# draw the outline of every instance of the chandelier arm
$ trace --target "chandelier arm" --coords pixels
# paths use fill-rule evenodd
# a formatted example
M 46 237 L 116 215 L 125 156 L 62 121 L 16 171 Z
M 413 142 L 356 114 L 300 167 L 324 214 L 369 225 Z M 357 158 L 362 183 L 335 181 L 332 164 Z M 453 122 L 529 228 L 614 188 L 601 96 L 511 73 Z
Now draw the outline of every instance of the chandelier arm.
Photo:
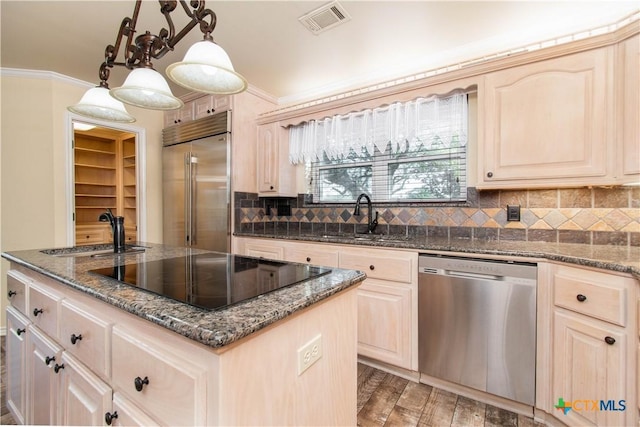
M 101 65 L 99 74 L 102 81 L 106 82 L 109 75 L 109 71 L 106 67 L 112 68 L 114 66 L 124 66 L 130 69 L 129 63 L 135 60 L 131 58 L 136 57 L 136 51 L 130 47 L 135 46 L 133 42 L 136 30 L 135 29 L 141 5 L 142 0 L 136 0 L 133 13 L 132 18 L 126 17 L 121 22 L 116 38 L 115 45 L 108 45 L 105 49 L 105 62 Z M 120 50 L 120 46 L 125 36 L 127 37 L 126 44 L 124 51 L 124 62 L 115 61 Z

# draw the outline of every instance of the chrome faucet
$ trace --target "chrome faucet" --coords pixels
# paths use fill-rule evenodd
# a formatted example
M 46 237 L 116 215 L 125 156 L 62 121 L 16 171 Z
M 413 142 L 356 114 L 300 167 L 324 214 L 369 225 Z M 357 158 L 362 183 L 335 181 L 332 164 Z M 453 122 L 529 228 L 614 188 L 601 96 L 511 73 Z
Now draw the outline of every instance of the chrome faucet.
M 112 230 L 113 239 L 114 253 L 121 253 L 125 252 L 125 240 L 124 221 L 124 217 L 120 216 L 113 216 L 111 209 L 107 208 L 105 213 L 101 214 L 98 219 L 101 222 L 109 222 L 111 226 Z
M 375 219 L 373 219 L 373 214 L 372 203 L 370 198 L 367 194 L 363 193 L 358 196 L 356 201 L 356 205 L 353 214 L 355 216 L 359 216 L 361 215 L 360 211 L 360 207 L 361 199 L 365 198 L 367 202 L 368 214 L 368 222 L 367 227 L 368 233 L 373 233 L 378 224 L 378 212 L 376 211 Z

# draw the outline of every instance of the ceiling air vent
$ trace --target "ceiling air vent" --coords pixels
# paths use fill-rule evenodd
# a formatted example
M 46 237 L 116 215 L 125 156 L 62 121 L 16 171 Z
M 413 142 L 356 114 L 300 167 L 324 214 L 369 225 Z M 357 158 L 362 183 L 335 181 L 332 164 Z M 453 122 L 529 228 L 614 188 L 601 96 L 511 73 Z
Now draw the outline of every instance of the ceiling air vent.
M 310 12 L 299 18 L 299 21 L 314 34 L 318 34 L 345 22 L 349 21 L 351 18 L 346 11 L 343 6 L 336 1 L 334 1 Z

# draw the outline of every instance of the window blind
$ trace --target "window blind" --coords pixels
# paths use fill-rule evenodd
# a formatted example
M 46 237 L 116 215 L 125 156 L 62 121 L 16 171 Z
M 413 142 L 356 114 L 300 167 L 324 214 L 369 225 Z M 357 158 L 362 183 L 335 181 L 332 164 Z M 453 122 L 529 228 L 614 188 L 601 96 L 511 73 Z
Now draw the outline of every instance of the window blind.
M 368 193 L 375 201 L 457 201 L 466 199 L 466 151 L 468 114 L 466 94 L 460 91 L 441 97 L 420 98 L 406 103 L 398 103 L 378 108 L 306 123 L 290 128 L 290 160 L 294 163 L 305 162 L 309 189 L 314 195 L 314 200 L 321 202 L 352 202 L 362 193 Z

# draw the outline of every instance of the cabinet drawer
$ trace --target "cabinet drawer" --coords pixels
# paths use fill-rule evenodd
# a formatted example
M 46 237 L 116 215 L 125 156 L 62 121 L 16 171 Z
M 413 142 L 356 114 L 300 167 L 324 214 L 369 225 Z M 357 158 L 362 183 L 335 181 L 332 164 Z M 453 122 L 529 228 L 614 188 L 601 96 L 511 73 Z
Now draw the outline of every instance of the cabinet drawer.
M 48 335 L 56 340 L 59 338 L 59 320 L 60 304 L 62 300 L 62 296 L 55 292 L 40 286 L 37 282 L 33 282 L 29 288 L 28 295 L 29 306 L 27 315 L 32 322 Z
M 371 250 L 360 250 L 356 251 L 350 249 L 340 252 L 340 268 L 359 270 L 365 272 L 368 278 L 372 278 L 403 283 L 412 283 L 414 274 L 417 274 L 417 254 L 412 254 L 408 253 L 404 254 L 389 251 Z
M 15 308 L 23 314 L 26 314 L 26 296 L 28 279 L 16 271 L 12 270 L 7 273 L 7 294 L 8 300 L 14 308 Z
M 110 357 L 111 353 L 110 339 L 111 323 L 91 313 L 96 313 L 98 310 L 92 310 L 74 301 L 65 298 L 61 305 L 60 330 L 60 340 L 64 347 L 92 370 L 105 378 L 109 378 L 111 365 Z
M 96 244 L 108 242 L 109 238 L 108 234 L 103 230 L 78 230 L 76 233 L 76 245 L 81 245 Z
M 589 316 L 622 326 L 626 326 L 626 299 L 625 278 L 613 275 L 591 271 L 561 267 L 555 272 L 554 304 L 558 306 Z
M 115 325 L 112 330 L 112 378 L 114 391 L 121 391 L 153 418 L 160 420 L 166 425 L 206 425 L 206 369 L 200 367 L 172 351 L 172 346 L 162 347 L 152 344 L 153 338 L 146 339 L 142 334 L 129 335 L 123 327 Z M 136 387 L 136 382 L 142 383 L 140 392 Z
M 293 245 L 285 247 L 284 257 L 285 261 L 303 263 L 314 265 L 333 267 L 338 267 L 339 262 L 339 258 L 337 249 L 327 249 L 312 245 L 306 245 Z

